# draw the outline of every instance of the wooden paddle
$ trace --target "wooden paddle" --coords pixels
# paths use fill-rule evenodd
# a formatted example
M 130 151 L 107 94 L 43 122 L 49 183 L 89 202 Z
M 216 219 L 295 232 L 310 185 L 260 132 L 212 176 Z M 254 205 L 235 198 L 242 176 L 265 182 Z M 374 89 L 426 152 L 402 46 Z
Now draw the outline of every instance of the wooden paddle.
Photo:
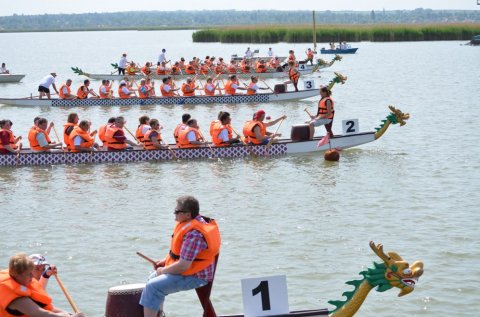
M 267 148 L 271 147 L 273 140 L 279 129 L 285 119 L 283 117 L 279 123 L 279 124 L 273 135 L 270 139 L 267 145 L 266 144 L 266 148 Z
M 140 252 L 137 251 L 136 254 L 149 262 L 155 266 L 156 262 L 156 261 L 149 257 L 145 255 Z
M 18 147 L 19 147 L 19 149 L 16 155 L 16 166 L 18 167 L 20 160 L 20 153 L 22 149 L 23 144 L 21 142 Z
M 213 156 L 216 157 L 215 154 L 215 152 L 210 144 L 210 143 L 207 142 L 203 134 L 200 130 L 199 128 L 198 131 L 199 134 L 202 138 L 209 148 Z M 221 159 L 217 157 L 219 160 Z
M 267 87 L 268 88 L 269 88 L 271 92 L 275 94 L 277 96 L 279 95 L 264 81 L 266 80 L 260 79 Z
M 58 143 L 60 143 L 62 151 L 65 152 L 63 145 L 63 142 L 61 142 L 59 136 L 55 127 L 55 125 L 52 126 L 57 139 Z
M 78 308 L 75 303 L 66 289 L 64 285 L 55 272 L 54 274 L 53 274 L 62 291 L 70 304 L 75 314 L 80 312 Z
M 124 125 L 125 130 L 134 138 L 136 142 L 140 144 L 140 143 L 133 133 L 125 126 Z
M 304 110 L 310 117 L 311 119 L 312 116 L 310 112 L 309 112 L 307 108 L 304 108 Z
M 164 141 L 162 139 L 162 143 L 165 145 L 166 145 L 167 148 L 171 153 L 174 160 L 178 161 L 178 159 L 175 153 L 172 148 L 171 148 L 169 144 L 168 144 Z

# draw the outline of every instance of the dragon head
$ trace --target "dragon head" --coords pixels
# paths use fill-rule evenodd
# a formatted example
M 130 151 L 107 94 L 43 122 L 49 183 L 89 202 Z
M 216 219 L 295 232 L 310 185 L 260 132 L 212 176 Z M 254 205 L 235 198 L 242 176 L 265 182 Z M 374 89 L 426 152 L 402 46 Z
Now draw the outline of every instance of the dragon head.
M 403 296 L 412 292 L 419 278 L 423 273 L 423 262 L 417 261 L 410 265 L 405 261 L 395 252 L 388 252 L 388 254 L 384 253 L 382 244 L 377 245 L 371 240 L 370 245 L 371 249 L 382 259 L 385 265 L 385 272 L 383 277 L 388 282 L 389 286 L 388 288 L 395 287 L 400 288 L 401 290 L 398 296 Z
M 405 125 L 407 120 L 410 118 L 410 114 L 409 113 L 405 113 L 405 114 L 399 109 L 398 109 L 391 105 L 388 106 L 391 112 L 391 113 L 388 118 L 389 118 L 393 125 L 394 124 L 398 123 L 401 126 Z
M 329 85 L 327 86 L 329 90 L 331 90 L 333 86 L 337 83 L 339 83 L 343 85 L 347 79 L 347 76 L 343 76 L 343 75 L 337 72 L 334 72 L 335 76 L 329 83 Z
M 334 58 L 335 61 L 341 61 L 343 57 L 341 56 L 336 54 Z

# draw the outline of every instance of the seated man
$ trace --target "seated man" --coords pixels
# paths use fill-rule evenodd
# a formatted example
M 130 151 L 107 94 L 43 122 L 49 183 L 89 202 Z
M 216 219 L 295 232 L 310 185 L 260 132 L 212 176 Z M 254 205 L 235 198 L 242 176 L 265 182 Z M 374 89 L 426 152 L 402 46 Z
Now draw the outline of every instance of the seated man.
M 246 122 L 243 129 L 243 132 L 247 140 L 253 145 L 265 145 L 275 142 L 275 139 L 270 142 L 270 139 L 277 136 L 281 136 L 281 134 L 275 134 L 267 132 L 266 128 L 274 125 L 287 117 L 285 115 L 275 120 L 265 123 L 263 122 L 265 118 L 265 110 L 258 110 L 254 115 L 252 120 Z
M 190 148 L 199 147 L 205 143 L 202 137 L 200 136 L 199 127 L 197 123 L 197 120 L 193 119 L 189 119 L 187 122 L 187 127 L 179 132 L 178 143 L 178 148 Z
M 150 127 L 144 135 L 143 140 L 143 144 L 145 149 L 150 150 L 164 149 L 168 147 L 167 146 L 162 144 L 161 129 L 164 127 L 161 127 L 159 121 L 156 119 L 151 119 L 149 122 Z
M 78 88 L 77 93 L 77 95 L 76 95 L 78 99 L 87 99 L 88 97 L 88 95 L 92 95 L 93 98 L 99 98 L 99 97 L 94 91 L 94 90 L 89 88 L 90 82 L 87 78 L 85 81 L 84 79 L 84 84 Z
M 52 299 L 42 287 L 37 280 L 33 278 L 34 262 L 25 253 L 18 253 L 10 258 L 8 269 L 0 271 L 0 316 L 4 317 L 15 316 L 44 317 L 62 317 L 66 316 L 79 317 L 84 317 L 83 313 L 70 314 L 52 305 Z
M 246 90 L 246 88 L 242 87 L 239 86 L 239 82 L 236 75 L 231 75 L 225 84 L 224 88 L 225 90 L 225 95 L 235 95 L 237 89 L 240 90 Z
M 2 63 L 0 69 L 0 74 L 9 74 L 9 70 L 6 69 L 6 64 L 4 63 Z
M 66 83 L 62 84 L 59 89 L 59 98 L 62 99 L 76 99 L 77 97 L 71 93 L 71 87 L 72 81 L 71 79 L 67 79 Z
M 197 87 L 192 79 L 193 78 L 187 78 L 186 83 L 183 83 L 181 89 L 182 92 L 185 97 L 195 96 L 195 90 L 199 87 Z
M 101 99 L 109 99 L 113 98 L 113 89 L 112 91 L 113 79 L 111 83 L 109 80 L 102 80 L 102 84 L 99 88 L 99 95 Z
M 48 134 L 46 130 L 48 126 L 48 121 L 44 118 L 40 118 L 38 121 L 38 125 L 34 127 L 34 131 L 30 131 L 33 133 L 29 133 L 28 140 L 29 138 L 30 147 L 32 151 L 43 152 L 50 152 L 51 149 L 57 149 L 62 147 L 62 143 L 53 143 L 50 139 Z
M 269 90 L 269 88 L 263 87 L 258 86 L 258 77 L 254 76 L 251 77 L 251 82 L 248 87 L 247 90 L 247 94 L 250 95 L 256 94 L 258 91 L 259 90 Z
M 128 88 L 125 80 L 122 80 L 118 89 L 118 94 L 121 99 L 136 98 L 135 92 L 134 89 Z
M 153 87 L 147 85 L 147 80 L 145 79 L 141 79 L 140 81 L 140 85 L 138 89 L 139 98 L 149 98 L 153 92 Z
M 128 145 L 134 146 L 139 145 L 127 139 L 123 130 L 123 128 L 126 122 L 123 116 L 119 116 L 115 118 L 115 123 L 106 127 L 105 138 L 107 142 L 107 150 L 110 151 L 123 150 L 128 148 Z
M 179 90 L 179 88 L 173 88 L 172 78 L 170 77 L 166 77 L 162 79 L 162 84 L 160 87 L 160 89 L 162 96 L 167 97 L 179 96 L 177 95 L 179 94 L 175 92 Z
M 19 145 L 18 142 L 23 138 L 20 136 L 16 138 L 11 130 L 11 126 L 14 124 L 10 120 L 6 119 L 7 120 L 0 120 L 0 154 L 18 154 L 21 149 L 21 142 Z
M 40 254 L 33 254 L 28 257 L 34 262 L 33 277 L 36 281 L 37 280 L 43 289 L 46 289 L 49 279 L 52 275 L 57 273 L 57 269 L 55 265 L 50 265 L 46 260 L 44 256 Z
M 231 120 L 230 114 L 228 112 L 222 111 L 219 116 L 219 120 L 213 123 L 212 131 L 211 136 L 212 134 L 212 141 L 215 146 L 229 146 L 235 143 L 239 143 L 239 136 L 232 138 L 232 127 L 230 126 Z
M 217 224 L 214 220 L 199 214 L 199 201 L 191 196 L 182 196 L 177 199 L 177 204 L 174 212 L 176 224 L 172 236 L 169 252 L 164 259 L 155 263 L 156 272 L 152 274 L 143 291 L 139 302 L 144 308 L 144 317 L 154 317 L 163 315 L 163 307 L 166 295 L 178 292 L 202 287 L 212 281 L 214 277 L 216 257 L 220 252 L 221 239 Z
M 69 144 L 69 148 L 71 152 L 91 152 L 99 149 L 99 144 L 95 143 L 93 137 L 97 132 L 96 130 L 89 134 L 90 126 L 90 121 L 82 120 L 76 128 L 72 132 L 69 136 L 70 140 Z

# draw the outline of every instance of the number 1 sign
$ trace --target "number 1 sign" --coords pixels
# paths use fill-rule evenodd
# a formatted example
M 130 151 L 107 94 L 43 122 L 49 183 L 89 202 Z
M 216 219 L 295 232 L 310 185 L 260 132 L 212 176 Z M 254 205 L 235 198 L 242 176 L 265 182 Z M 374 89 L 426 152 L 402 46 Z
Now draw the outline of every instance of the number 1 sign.
M 286 280 L 286 276 L 275 276 L 245 279 L 241 280 L 243 299 L 244 313 L 245 317 L 262 316 L 266 316 L 280 314 L 285 314 L 289 313 L 288 297 Z

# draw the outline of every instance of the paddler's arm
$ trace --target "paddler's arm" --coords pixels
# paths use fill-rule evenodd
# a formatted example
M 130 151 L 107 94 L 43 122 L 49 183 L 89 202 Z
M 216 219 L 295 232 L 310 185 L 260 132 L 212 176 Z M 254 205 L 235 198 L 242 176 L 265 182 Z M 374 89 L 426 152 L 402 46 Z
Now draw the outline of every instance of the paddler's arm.
M 280 117 L 275 120 L 265 123 L 264 122 L 265 126 L 269 127 L 274 125 L 283 119 L 286 119 L 287 117 L 288 116 L 284 115 Z
M 52 83 L 52 86 L 57 94 L 59 94 L 59 93 L 56 87 L 55 83 Z
M 12 310 L 16 310 L 22 313 L 27 316 L 34 317 L 84 317 L 84 313 L 79 313 L 72 315 L 68 313 L 55 308 L 54 307 L 55 312 L 51 312 L 43 309 L 34 302 L 28 297 L 21 297 L 16 299 L 8 305 L 8 308 Z

